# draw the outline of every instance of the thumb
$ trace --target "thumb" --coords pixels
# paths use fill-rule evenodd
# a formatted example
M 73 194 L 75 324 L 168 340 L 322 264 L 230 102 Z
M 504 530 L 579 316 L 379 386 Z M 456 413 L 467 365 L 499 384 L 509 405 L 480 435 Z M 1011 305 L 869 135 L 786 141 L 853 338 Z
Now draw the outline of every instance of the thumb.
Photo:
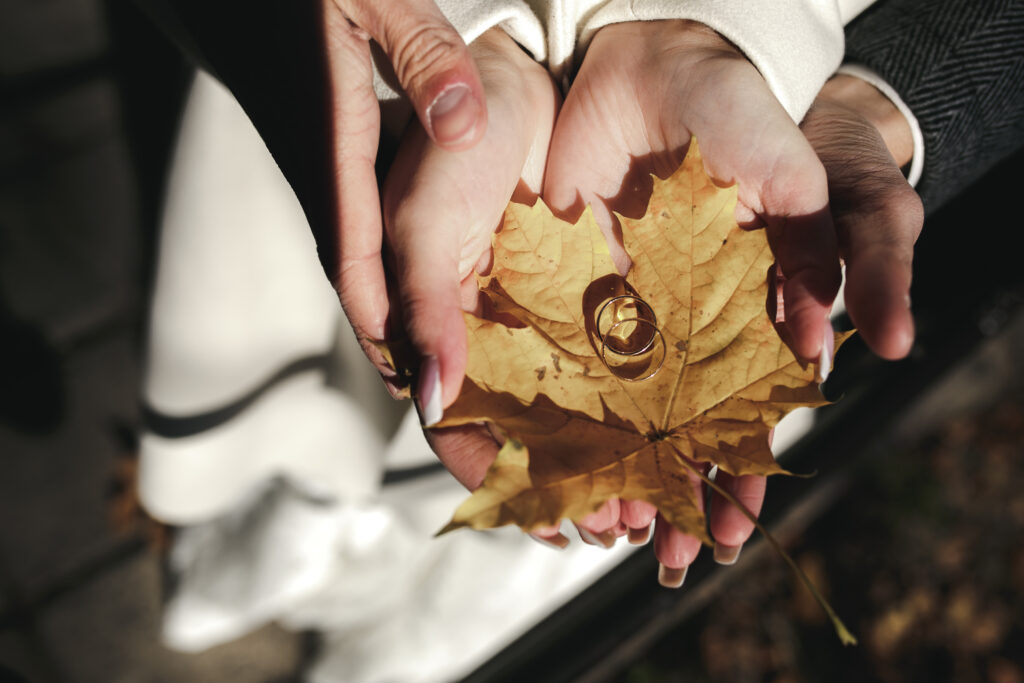
M 405 93 L 411 101 L 423 126 L 433 141 L 445 149 L 454 150 L 468 149 L 478 142 L 487 127 L 487 111 L 480 77 L 467 46 L 432 0 L 391 0 L 387 2 L 372 2 L 368 0 L 334 0 L 351 22 L 368 33 L 384 50 Z

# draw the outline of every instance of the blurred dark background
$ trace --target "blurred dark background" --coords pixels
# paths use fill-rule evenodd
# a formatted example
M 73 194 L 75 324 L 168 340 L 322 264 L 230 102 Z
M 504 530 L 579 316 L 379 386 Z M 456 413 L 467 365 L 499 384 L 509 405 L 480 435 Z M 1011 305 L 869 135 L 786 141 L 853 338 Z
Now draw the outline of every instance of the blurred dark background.
M 828 390 L 843 401 L 823 412 L 816 429 L 793 453 L 793 468 L 819 472 L 817 480 L 773 483 L 765 515 L 861 640 L 859 648 L 843 649 L 782 563 L 754 543 L 734 569 L 718 570 L 705 560 L 694 567 L 683 592 L 656 588 L 650 553 L 641 553 L 471 677 L 476 680 L 770 681 L 957 681 L 1024 682 L 1024 458 L 1022 271 L 1019 254 L 1007 244 L 1021 229 L 1020 211 L 1009 212 L 1021 182 L 1019 153 L 929 220 L 918 248 L 914 294 L 921 338 L 910 359 L 893 365 L 874 360 L 854 341 L 844 350 Z M 133 4 L 124 0 L 0 0 L 0 463 L 0 681 L 292 681 L 315 650 L 308 638 L 271 627 L 198 656 L 170 652 L 158 643 L 161 585 L 160 556 L 167 534 L 139 511 L 132 495 L 142 336 L 163 178 L 190 69 Z

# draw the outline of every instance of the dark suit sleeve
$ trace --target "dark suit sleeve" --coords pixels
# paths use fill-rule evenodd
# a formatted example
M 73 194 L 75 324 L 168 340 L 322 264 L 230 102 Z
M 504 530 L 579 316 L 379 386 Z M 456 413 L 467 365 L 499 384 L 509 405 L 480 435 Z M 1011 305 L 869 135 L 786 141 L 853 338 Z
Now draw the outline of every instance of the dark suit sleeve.
M 847 27 L 846 61 L 861 64 L 875 71 L 896 90 L 920 122 L 925 144 L 923 174 L 917 188 L 928 212 L 933 211 L 1011 153 L 1024 145 L 1024 0 L 880 0 Z

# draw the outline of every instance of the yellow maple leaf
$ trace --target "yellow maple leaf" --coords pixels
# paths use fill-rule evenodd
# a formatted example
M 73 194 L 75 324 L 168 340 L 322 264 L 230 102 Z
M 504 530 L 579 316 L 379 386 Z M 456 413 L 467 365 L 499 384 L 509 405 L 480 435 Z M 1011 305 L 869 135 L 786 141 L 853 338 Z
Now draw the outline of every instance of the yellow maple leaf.
M 611 498 L 649 501 L 674 526 L 709 543 L 693 462 L 715 465 L 733 475 L 781 473 L 768 446 L 768 432 L 791 409 L 825 403 L 815 381 L 816 367 L 799 362 L 777 334 L 765 311 L 767 274 L 774 261 L 763 231 L 743 231 L 734 220 L 736 189 L 717 187 L 707 176 L 695 141 L 679 170 L 666 180 L 656 179 L 646 215 L 637 220 L 621 217 L 624 246 L 633 263 L 624 279 L 616 271 L 603 236 L 588 208 L 575 226 L 555 217 L 540 200 L 533 207 L 511 203 L 493 240 L 494 266 L 478 283 L 502 318 L 514 317 L 521 327 L 466 315 L 469 340 L 468 372 L 461 392 L 438 428 L 488 421 L 510 436 L 482 484 L 459 508 L 445 531 L 465 526 L 480 529 L 514 523 L 527 531 L 556 524 L 563 518 L 579 521 Z M 850 333 L 836 336 L 837 348 Z

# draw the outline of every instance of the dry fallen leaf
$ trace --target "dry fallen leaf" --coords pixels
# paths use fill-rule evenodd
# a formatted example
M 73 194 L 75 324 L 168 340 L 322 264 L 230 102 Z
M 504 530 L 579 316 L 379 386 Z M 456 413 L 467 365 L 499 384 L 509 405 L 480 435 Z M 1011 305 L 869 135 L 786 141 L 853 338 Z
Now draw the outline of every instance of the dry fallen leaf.
M 624 246 L 633 263 L 625 279 L 616 272 L 603 236 L 588 209 L 574 226 L 559 219 L 539 200 L 533 207 L 511 203 L 493 240 L 494 268 L 478 284 L 498 312 L 521 322 L 520 328 L 467 315 L 469 354 L 465 385 L 438 428 L 488 421 L 509 436 L 481 486 L 459 507 L 445 531 L 465 526 L 480 529 L 515 524 L 527 531 L 557 524 L 563 517 L 578 521 L 611 498 L 649 501 L 678 529 L 709 543 L 694 462 L 715 465 L 734 475 L 782 473 L 768 446 L 768 432 L 789 410 L 825 403 L 815 381 L 816 367 L 798 362 L 776 332 L 765 311 L 768 271 L 774 261 L 763 231 L 743 231 L 734 220 L 736 189 L 716 187 L 705 173 L 696 142 L 678 171 L 666 180 L 656 179 L 646 215 L 638 220 L 621 217 Z M 837 334 L 836 347 L 848 336 Z

